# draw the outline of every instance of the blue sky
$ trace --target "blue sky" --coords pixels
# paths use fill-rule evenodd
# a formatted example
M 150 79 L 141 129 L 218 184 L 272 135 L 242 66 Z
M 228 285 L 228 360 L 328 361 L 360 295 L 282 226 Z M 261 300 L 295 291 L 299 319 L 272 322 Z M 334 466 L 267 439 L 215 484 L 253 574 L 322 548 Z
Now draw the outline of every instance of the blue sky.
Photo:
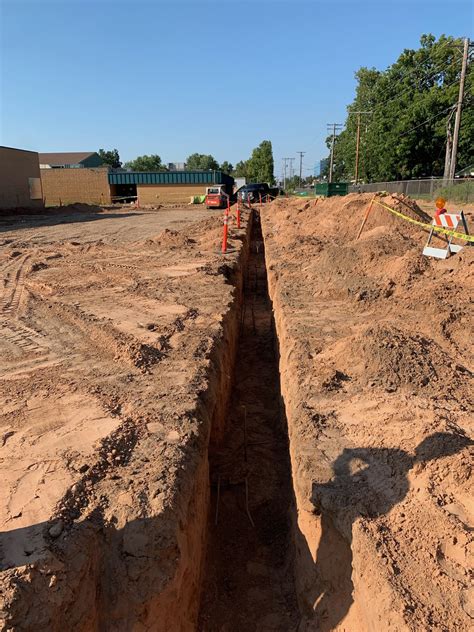
M 346 109 L 355 94 L 354 72 L 362 65 L 383 69 L 393 62 L 404 48 L 417 48 L 421 33 L 473 36 L 473 17 L 471 0 L 382 0 L 320 1 L 256 0 L 249 2 L 234 0 L 205 1 L 157 0 L 0 0 L 0 54 L 2 77 L 0 100 L 0 144 L 41 151 L 81 151 L 118 147 L 123 161 L 145 153 L 158 153 L 164 161 L 183 161 L 191 152 L 211 153 L 220 161 L 246 159 L 263 138 L 273 141 L 276 173 L 280 174 L 282 157 L 304 150 L 305 175 L 309 175 L 315 162 L 325 156 L 326 122 L 344 122 Z

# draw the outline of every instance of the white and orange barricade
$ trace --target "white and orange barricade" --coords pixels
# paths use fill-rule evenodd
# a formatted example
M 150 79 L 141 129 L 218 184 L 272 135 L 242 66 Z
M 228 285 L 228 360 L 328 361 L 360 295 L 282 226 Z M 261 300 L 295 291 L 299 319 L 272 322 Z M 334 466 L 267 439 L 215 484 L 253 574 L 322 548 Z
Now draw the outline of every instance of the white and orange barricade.
M 464 247 L 451 243 L 454 235 L 445 234 L 436 231 L 436 227 L 452 231 L 456 231 L 457 228 L 461 223 L 466 235 L 469 235 L 466 219 L 463 212 L 461 211 L 458 213 L 445 213 L 435 217 L 432 222 L 433 227 L 430 232 L 427 242 L 423 250 L 424 255 L 441 259 L 445 259 L 451 254 L 459 252 Z M 447 242 L 445 248 L 437 248 L 430 245 L 435 232 L 437 237 Z

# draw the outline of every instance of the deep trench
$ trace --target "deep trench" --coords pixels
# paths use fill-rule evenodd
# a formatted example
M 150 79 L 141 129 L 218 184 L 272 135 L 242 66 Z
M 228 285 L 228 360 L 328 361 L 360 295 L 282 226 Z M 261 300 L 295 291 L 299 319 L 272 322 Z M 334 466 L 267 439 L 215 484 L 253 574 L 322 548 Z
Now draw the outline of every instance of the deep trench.
M 271 303 L 268 292 L 264 247 L 258 212 L 254 212 L 249 254 L 244 280 L 240 329 L 230 401 L 225 422 L 224 439 L 209 452 L 211 492 L 211 507 L 198 630 L 202 632 L 240 632 L 265 631 L 286 632 L 297 629 L 299 619 L 294 580 L 294 551 L 291 528 L 294 503 L 286 420 L 281 398 L 278 362 L 278 350 Z

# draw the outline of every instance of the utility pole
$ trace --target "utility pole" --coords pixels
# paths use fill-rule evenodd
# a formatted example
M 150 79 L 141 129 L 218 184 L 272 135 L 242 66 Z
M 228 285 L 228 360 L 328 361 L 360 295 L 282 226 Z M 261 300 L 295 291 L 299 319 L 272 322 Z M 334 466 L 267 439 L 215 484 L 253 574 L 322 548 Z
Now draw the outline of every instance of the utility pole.
M 336 133 L 341 130 L 343 126 L 342 124 L 333 123 L 331 124 L 327 124 L 327 129 L 329 133 L 332 133 L 332 137 L 330 155 L 330 164 L 328 182 L 331 183 L 332 181 L 333 170 L 334 156 L 334 148 Z M 332 127 L 332 132 L 330 131 Z
M 461 74 L 460 81 L 458 101 L 457 103 L 453 137 L 451 158 L 450 162 L 449 179 L 454 179 L 456 168 L 456 164 L 460 124 L 461 120 L 462 102 L 463 104 L 465 77 L 466 76 L 469 48 L 469 38 L 464 38 L 464 44 Z
M 289 173 L 290 179 L 292 178 L 294 174 L 293 167 L 293 162 L 295 159 L 294 157 L 290 157 L 289 159 L 288 157 L 289 165 Z
M 356 114 L 357 116 L 356 146 L 355 169 L 355 176 L 354 174 L 355 184 L 359 183 L 358 182 L 359 170 L 360 136 L 361 114 L 371 114 L 371 111 L 351 111 L 350 114 Z
M 286 157 L 282 159 L 283 161 L 284 166 L 283 171 L 283 188 L 285 191 L 286 185 L 286 179 L 287 165 L 287 161 L 290 159 Z
M 447 122 L 446 131 L 447 138 L 446 139 L 446 145 L 445 164 L 443 177 L 445 181 L 448 181 L 450 176 L 451 155 L 452 151 L 452 143 L 453 139 L 451 127 L 452 125 L 452 119 L 456 109 L 456 106 L 453 106 L 448 118 Z
M 307 152 L 303 151 L 299 151 L 295 153 L 298 153 L 300 157 L 299 174 L 299 186 L 301 189 L 302 183 L 302 165 L 303 155 Z

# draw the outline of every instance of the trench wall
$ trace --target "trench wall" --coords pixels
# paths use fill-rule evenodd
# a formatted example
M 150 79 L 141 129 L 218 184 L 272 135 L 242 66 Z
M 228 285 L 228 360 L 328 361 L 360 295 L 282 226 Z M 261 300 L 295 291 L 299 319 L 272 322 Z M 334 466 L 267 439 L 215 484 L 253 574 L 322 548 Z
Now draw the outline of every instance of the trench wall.
M 18 632 L 62 632 L 69 629 L 78 632 L 152 632 L 191 632 L 196 630 L 205 555 L 210 497 L 208 463 L 209 444 L 218 444 L 224 429 L 239 334 L 243 276 L 248 256 L 251 225 L 251 218 L 241 234 L 242 247 L 223 261 L 222 272 L 234 289 L 233 298 L 222 318 L 221 334 L 216 338 L 210 353 L 206 377 L 207 387 L 196 400 L 196 408 L 192 413 L 199 422 L 200 434 L 191 445 L 182 446 L 183 460 L 172 503 L 164 506 L 160 512 L 142 517 L 137 506 L 137 516 L 119 530 L 92 515 L 74 522 L 56 542 L 51 542 L 38 562 L 22 569 L 16 568 L 4 571 L 2 577 L 5 600 L 0 592 L 0 630 L 14 630 Z M 141 458 L 139 439 L 132 455 L 139 467 Z M 146 472 L 161 476 L 168 474 L 151 470 L 142 464 Z
M 275 266 L 279 261 L 272 251 L 271 234 L 273 228 L 263 213 L 261 217 L 266 256 L 269 295 L 273 306 L 275 326 L 280 355 L 280 371 L 281 391 L 287 418 L 290 456 L 296 511 L 292 517 L 295 548 L 295 583 L 299 606 L 306 632 L 357 630 L 376 632 L 389 629 L 399 632 L 410 630 L 403 617 L 404 603 L 390 585 L 389 572 L 377 551 L 371 535 L 355 522 L 349 536 L 316 513 L 312 500 L 313 472 L 315 463 L 323 468 L 330 464 L 330 458 L 321 447 L 308 438 L 305 414 L 302 405 L 306 397 L 304 393 L 310 378 L 300 370 L 298 359 L 309 352 L 304 343 L 304 333 L 297 324 L 297 316 L 285 303 L 287 287 L 280 282 Z M 335 628 L 330 623 L 333 612 L 323 626 L 314 616 L 318 603 L 324 599 L 324 593 L 330 585 L 333 593 L 340 595 L 341 609 L 347 612 Z M 348 586 L 347 577 L 338 574 L 338 567 L 348 567 L 352 567 L 352 587 Z M 326 534 L 323 555 L 319 548 L 322 540 L 323 528 Z

